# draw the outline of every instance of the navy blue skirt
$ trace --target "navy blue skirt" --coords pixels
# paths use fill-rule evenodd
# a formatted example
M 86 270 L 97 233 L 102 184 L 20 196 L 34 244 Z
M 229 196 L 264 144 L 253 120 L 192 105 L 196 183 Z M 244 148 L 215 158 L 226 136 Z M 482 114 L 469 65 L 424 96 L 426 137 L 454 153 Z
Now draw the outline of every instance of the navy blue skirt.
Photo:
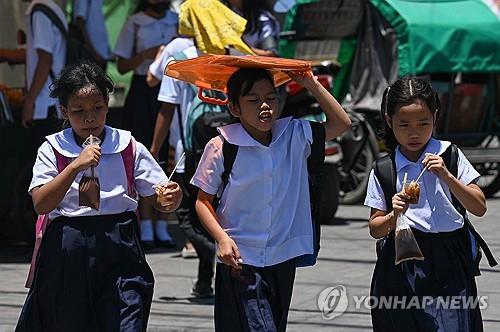
M 295 258 L 272 266 L 259 267 L 243 264 L 241 272 L 219 262 L 216 268 L 215 293 L 215 332 L 286 332 L 288 314 L 291 300 L 296 268 Z
M 139 237 L 135 213 L 128 212 L 116 215 L 71 218 L 61 217 L 55 219 L 47 228 L 39 252 L 33 285 L 29 292 L 15 331 L 146 331 L 153 293 L 154 280 L 153 274 L 146 261 Z
M 376 303 L 372 303 L 372 318 L 373 330 L 386 332 L 397 331 L 413 332 L 420 331 L 424 332 L 440 331 L 469 332 L 483 331 L 481 313 L 478 305 L 463 305 L 453 301 L 462 298 L 471 300 L 477 298 L 477 291 L 474 275 L 474 268 L 470 243 L 466 229 L 462 228 L 452 232 L 442 233 L 425 233 L 412 228 L 414 235 L 425 258 L 423 261 L 414 260 L 404 261 L 395 266 L 395 250 L 393 232 L 387 239 L 379 255 L 373 275 L 371 287 L 371 296 L 378 299 Z M 397 305 L 387 306 L 388 300 L 398 299 Z M 382 298 L 386 299 L 385 304 L 380 303 Z

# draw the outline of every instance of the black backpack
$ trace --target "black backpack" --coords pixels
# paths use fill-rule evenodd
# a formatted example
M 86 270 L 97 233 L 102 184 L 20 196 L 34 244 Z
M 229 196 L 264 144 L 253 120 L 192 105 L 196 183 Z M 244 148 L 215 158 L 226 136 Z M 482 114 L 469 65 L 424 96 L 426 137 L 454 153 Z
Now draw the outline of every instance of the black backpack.
M 32 21 L 33 14 L 37 12 L 41 12 L 48 17 L 53 24 L 57 27 L 61 34 L 66 40 L 66 55 L 65 66 L 73 65 L 74 64 L 85 61 L 94 61 L 93 57 L 88 49 L 79 39 L 82 38 L 73 35 L 65 28 L 64 24 L 59 17 L 50 7 L 42 3 L 38 3 L 33 6 L 30 16 Z M 50 74 L 53 79 L 54 75 L 51 69 Z
M 296 257 L 296 267 L 302 267 L 315 265 L 320 248 L 320 217 L 321 195 L 321 181 L 324 161 L 325 159 L 325 130 L 323 124 L 316 122 L 310 122 L 312 133 L 313 141 L 311 145 L 311 153 L 307 160 L 309 180 L 310 204 L 313 228 L 314 253 Z M 230 174 L 238 151 L 238 146 L 230 143 L 221 136 L 223 143 L 224 170 L 221 176 L 222 183 L 217 193 L 214 198 L 213 205 L 215 211 L 218 206 L 223 193 L 228 183 Z
M 494 257 L 486 242 L 476 230 L 470 221 L 467 215 L 466 210 L 450 190 L 453 206 L 464 217 L 464 225 L 467 229 L 469 236 L 470 245 L 473 252 L 472 256 L 473 260 L 474 275 L 480 275 L 479 264 L 482 257 L 482 251 L 483 251 L 491 268 L 498 264 Z M 396 176 L 395 153 L 393 152 L 376 161 L 374 165 L 374 173 L 378 180 L 384 193 L 384 197 L 388 211 L 392 210 L 392 198 L 396 192 Z M 458 159 L 459 155 L 457 145 L 451 144 L 441 156 L 447 168 L 453 176 L 457 177 L 458 171 Z M 385 242 L 389 236 L 393 236 L 394 230 L 388 235 L 377 242 L 377 254 L 379 255 Z

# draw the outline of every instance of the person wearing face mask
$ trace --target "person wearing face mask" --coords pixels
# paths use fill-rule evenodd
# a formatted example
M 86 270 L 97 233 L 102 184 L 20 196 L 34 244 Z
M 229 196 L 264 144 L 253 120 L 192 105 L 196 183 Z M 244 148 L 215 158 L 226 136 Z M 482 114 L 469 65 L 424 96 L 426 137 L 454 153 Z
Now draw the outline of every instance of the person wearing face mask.
M 114 52 L 117 58 L 118 71 L 123 74 L 133 70 L 134 73 L 130 89 L 125 102 L 124 113 L 124 123 L 125 129 L 130 130 L 136 139 L 150 149 L 157 114 L 161 104 L 157 99 L 159 86 L 151 88 L 147 84 L 146 80 L 148 68 L 153 61 L 161 45 L 167 44 L 177 36 L 178 15 L 169 9 L 170 1 L 162 0 L 141 0 L 135 14 L 128 18 L 120 33 Z M 166 216 L 159 215 L 154 229 L 152 220 L 156 217 L 151 206 L 140 202 L 141 234 L 141 239 L 146 248 L 154 246 L 155 235 L 159 244 L 165 247 L 174 247 L 173 241 L 167 230 Z M 159 154 L 166 157 L 167 152 Z

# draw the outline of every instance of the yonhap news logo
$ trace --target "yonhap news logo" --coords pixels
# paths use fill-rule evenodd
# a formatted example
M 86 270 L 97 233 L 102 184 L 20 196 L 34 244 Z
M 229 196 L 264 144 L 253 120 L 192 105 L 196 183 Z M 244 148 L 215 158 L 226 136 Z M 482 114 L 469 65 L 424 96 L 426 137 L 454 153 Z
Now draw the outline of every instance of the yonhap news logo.
M 330 320 L 343 314 L 346 310 L 348 306 L 348 300 L 346 287 L 342 285 L 337 285 L 339 286 L 329 287 L 323 290 L 318 296 L 317 302 L 319 310 L 322 312 L 322 315 L 325 320 Z
M 317 298 L 318 309 L 321 311 L 322 315 L 325 320 L 331 320 L 345 313 L 350 303 L 354 305 L 353 310 L 368 310 L 375 309 L 398 310 L 420 310 L 431 307 L 438 310 L 476 309 L 485 310 L 488 306 L 488 296 L 464 296 L 460 295 L 454 296 L 438 296 L 434 297 L 430 296 L 370 296 L 365 295 L 348 297 L 347 288 L 341 284 L 333 287 L 328 287 L 321 291 Z

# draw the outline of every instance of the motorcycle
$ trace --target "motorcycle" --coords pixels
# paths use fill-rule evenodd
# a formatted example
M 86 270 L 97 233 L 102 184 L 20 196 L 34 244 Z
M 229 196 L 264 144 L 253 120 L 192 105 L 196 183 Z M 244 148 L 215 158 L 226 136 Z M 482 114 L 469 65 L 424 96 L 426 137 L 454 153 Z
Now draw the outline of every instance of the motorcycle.
M 340 137 L 325 143 L 325 159 L 323 173 L 323 178 L 321 212 L 321 223 L 331 222 L 337 210 L 339 203 L 348 204 L 358 203 L 364 198 L 369 175 L 374 161 L 378 158 L 379 150 L 376 136 L 371 124 L 364 115 L 347 110 L 352 123 L 352 129 Z M 282 117 L 291 116 L 312 121 L 325 121 L 325 116 L 315 99 L 309 91 L 292 80 L 284 87 L 286 96 L 281 115 Z M 337 64 L 331 61 L 325 61 L 313 64 L 313 72 L 320 82 L 328 91 L 332 91 L 334 77 L 339 68 Z

